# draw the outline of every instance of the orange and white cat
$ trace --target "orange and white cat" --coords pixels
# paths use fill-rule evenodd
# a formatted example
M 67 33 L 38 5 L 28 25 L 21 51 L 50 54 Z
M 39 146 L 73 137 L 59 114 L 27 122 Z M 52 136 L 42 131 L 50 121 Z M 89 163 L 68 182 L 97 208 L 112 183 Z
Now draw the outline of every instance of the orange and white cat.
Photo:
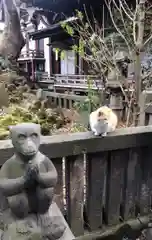
M 112 132 L 115 131 L 116 128 L 118 123 L 118 119 L 116 114 L 110 108 L 106 106 L 102 106 L 95 111 L 90 114 L 90 116 L 89 120 L 91 131 L 95 134 L 93 135 L 100 136 L 98 135 L 106 136 L 108 132 Z

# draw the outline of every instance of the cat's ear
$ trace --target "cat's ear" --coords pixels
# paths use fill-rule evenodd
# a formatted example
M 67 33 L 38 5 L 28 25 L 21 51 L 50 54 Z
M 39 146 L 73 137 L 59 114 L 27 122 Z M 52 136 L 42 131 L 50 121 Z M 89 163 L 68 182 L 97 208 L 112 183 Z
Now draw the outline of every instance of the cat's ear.
M 98 113 L 98 117 L 104 116 L 103 115 L 103 114 L 100 110 Z
M 112 110 L 110 107 L 108 110 L 108 112 L 109 114 Z

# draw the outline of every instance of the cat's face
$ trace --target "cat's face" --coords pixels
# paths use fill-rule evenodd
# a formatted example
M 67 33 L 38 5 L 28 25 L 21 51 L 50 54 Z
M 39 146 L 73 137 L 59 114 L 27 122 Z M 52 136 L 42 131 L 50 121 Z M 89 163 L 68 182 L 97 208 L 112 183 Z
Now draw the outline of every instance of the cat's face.
M 106 114 L 101 111 L 98 112 L 97 121 L 105 124 L 108 124 L 108 117 L 105 115 Z

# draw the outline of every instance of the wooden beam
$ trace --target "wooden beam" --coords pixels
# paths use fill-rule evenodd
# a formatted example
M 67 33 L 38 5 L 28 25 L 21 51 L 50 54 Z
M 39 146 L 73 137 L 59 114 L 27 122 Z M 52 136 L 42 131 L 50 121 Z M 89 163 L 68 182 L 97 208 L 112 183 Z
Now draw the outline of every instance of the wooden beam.
M 103 230 L 105 231 L 91 233 L 86 235 L 75 238 L 75 240 L 113 240 L 132 239 L 136 239 L 141 235 L 141 231 L 147 228 L 148 228 L 148 224 L 150 223 L 151 214 L 147 216 L 143 217 L 125 222 L 114 227 L 111 227 L 107 230 Z
M 122 128 L 112 133 L 109 133 L 107 137 L 96 137 L 90 132 L 73 133 L 56 135 L 52 136 L 42 136 L 41 147 L 41 151 L 47 155 L 48 153 L 50 158 L 56 158 L 65 156 L 78 155 L 85 151 L 87 153 L 107 151 L 121 149 L 126 149 L 135 147 L 139 147 L 148 146 L 152 147 L 152 142 L 149 140 L 152 139 L 152 126 L 144 126 L 140 127 Z M 1 156 L 0 165 L 4 163 L 7 160 L 9 156 L 13 154 L 13 148 L 10 140 L 0 141 L 0 148 Z

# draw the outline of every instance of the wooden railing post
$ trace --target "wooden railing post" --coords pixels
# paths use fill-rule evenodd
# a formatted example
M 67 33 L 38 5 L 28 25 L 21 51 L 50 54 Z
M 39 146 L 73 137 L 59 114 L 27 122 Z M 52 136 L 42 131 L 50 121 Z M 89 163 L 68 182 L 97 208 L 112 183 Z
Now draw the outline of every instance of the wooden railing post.
M 67 211 L 67 216 L 68 222 L 71 228 L 74 235 L 76 236 L 83 235 L 84 231 L 83 211 L 84 207 L 84 160 L 83 155 L 79 155 L 81 156 L 75 156 L 67 157 L 65 163 L 65 171 L 66 187 L 66 191 Z
M 64 212 L 64 203 L 63 188 L 63 159 L 61 158 L 57 158 L 53 159 L 53 164 L 55 165 L 58 175 L 58 179 L 57 184 L 55 190 L 55 197 L 54 199 L 58 206 L 62 212 L 63 214 Z
M 109 154 L 108 161 L 107 175 L 106 192 L 106 216 L 106 220 L 109 225 L 119 223 L 120 219 L 120 215 L 123 201 L 123 191 L 125 186 L 124 185 L 124 181 L 126 161 L 128 160 L 128 151 L 122 150 L 117 150 L 119 151 L 114 151 Z
M 88 220 L 88 224 L 90 229 L 92 230 L 96 230 L 101 228 L 102 224 L 102 218 L 103 208 L 105 204 L 104 200 L 105 196 L 105 189 L 107 165 L 107 159 L 108 153 L 106 152 L 104 153 L 96 153 L 88 154 L 87 157 L 86 162 L 87 160 L 86 177 L 87 180 L 86 185 L 86 205 Z

